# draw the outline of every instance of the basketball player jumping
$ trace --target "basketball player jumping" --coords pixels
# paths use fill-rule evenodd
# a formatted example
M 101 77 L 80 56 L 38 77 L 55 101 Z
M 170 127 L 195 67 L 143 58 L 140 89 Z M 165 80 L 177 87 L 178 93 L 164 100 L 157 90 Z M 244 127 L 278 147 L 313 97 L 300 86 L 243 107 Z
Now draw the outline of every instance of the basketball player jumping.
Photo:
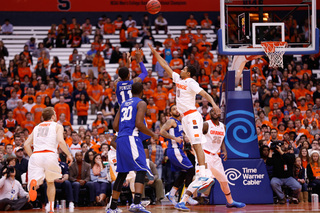
M 212 97 L 200 87 L 198 83 L 192 78 L 195 75 L 196 71 L 195 67 L 191 66 L 186 66 L 181 72 L 180 76 L 172 70 L 166 62 L 152 46 L 153 45 L 149 44 L 152 53 L 160 64 L 176 84 L 176 96 L 177 108 L 179 112 L 183 115 L 182 122 L 183 129 L 187 136 L 190 140 L 193 147 L 196 153 L 197 160 L 199 165 L 199 177 L 194 182 L 189 185 L 187 192 L 183 195 L 182 202 L 178 203 L 175 208 L 183 210 L 189 210 L 185 205 L 188 199 L 192 195 L 189 189 L 202 186 L 202 185 L 209 186 L 213 182 L 213 178 L 207 177 L 205 169 L 205 158 L 201 143 L 205 142 L 205 140 L 202 132 L 203 124 L 203 119 L 201 115 L 197 110 L 195 104 L 195 98 L 198 93 L 205 98 L 211 103 L 213 108 L 218 112 L 220 112 L 219 107 L 215 103 Z
M 72 163 L 73 158 L 66 145 L 63 135 L 64 130 L 62 125 L 56 123 L 56 114 L 53 107 L 48 107 L 43 110 L 42 116 L 45 121 L 36 126 L 31 134 L 25 142 L 24 147 L 27 153 L 30 158 L 28 166 L 28 184 L 30 200 L 32 201 L 36 200 L 37 196 L 36 188 L 42 184 L 44 179 L 46 179 L 47 185 L 47 193 L 49 204 L 49 213 L 54 213 L 54 204 L 56 189 L 55 190 L 54 180 L 62 177 L 61 173 L 61 169 L 58 162 L 58 157 L 57 150 L 58 146 L 62 149 L 65 154 L 67 154 L 67 159 L 68 163 Z M 33 152 L 31 147 L 31 146 L 33 146 Z
M 141 198 L 144 188 L 145 177 L 147 172 L 151 173 L 151 172 L 147 165 L 146 157 L 141 139 L 139 136 L 139 131 L 158 140 L 158 135 L 149 130 L 143 122 L 147 107 L 146 103 L 141 100 L 143 93 L 143 85 L 139 82 L 132 84 L 132 95 L 133 97 L 123 102 L 115 118 L 113 125 L 114 129 L 118 132 L 118 136 L 116 140 L 117 147 L 116 151 L 117 159 L 117 170 L 118 174 L 114 184 L 110 208 L 105 212 L 110 213 L 117 213 L 122 211 L 117 208 L 117 204 L 123 184 L 129 171 L 136 171 L 134 203 L 130 205 L 129 211 L 136 212 L 143 212 L 150 213 L 141 204 Z
M 174 206 L 178 203 L 175 200 L 175 194 L 181 185 L 185 184 L 186 189 L 189 186 L 193 179 L 195 172 L 193 165 L 185 154 L 183 150 L 183 138 L 182 140 L 183 134 L 182 125 L 180 121 L 180 114 L 177 110 L 176 104 L 170 107 L 170 113 L 172 117 L 166 121 L 166 123 L 161 127 L 160 134 L 164 137 L 168 139 L 167 155 L 170 161 L 171 165 L 171 171 L 180 171 L 180 175 L 174 182 L 172 189 L 165 195 Z M 197 204 L 198 202 L 189 197 L 188 202 L 190 204 Z
M 232 198 L 230 189 L 229 187 L 227 178 L 225 174 L 223 165 L 221 159 L 218 154 L 221 149 L 225 161 L 227 158 L 227 152 L 225 146 L 224 140 L 225 134 L 225 127 L 223 123 L 219 122 L 220 118 L 220 112 L 216 112 L 213 108 L 210 111 L 210 116 L 211 120 L 204 122 L 203 127 L 203 133 L 207 139 L 207 143 L 202 144 L 205 155 L 206 162 L 208 167 L 211 172 L 219 182 L 221 189 L 225 195 L 227 202 L 226 206 L 229 208 L 235 207 L 236 208 L 242 208 L 246 206 L 244 203 L 234 201 Z

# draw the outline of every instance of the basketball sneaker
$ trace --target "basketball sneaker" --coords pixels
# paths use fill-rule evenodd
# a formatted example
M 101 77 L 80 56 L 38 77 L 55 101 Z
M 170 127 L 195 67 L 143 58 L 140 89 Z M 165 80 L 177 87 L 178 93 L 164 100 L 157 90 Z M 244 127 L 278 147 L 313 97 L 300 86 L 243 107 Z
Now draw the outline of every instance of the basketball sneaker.
M 50 205 L 48 202 L 45 207 L 45 209 L 46 213 L 54 213 L 54 209 L 50 210 Z
M 117 208 L 114 210 L 113 210 L 109 208 L 110 209 L 106 209 L 106 213 L 120 213 L 123 211 L 121 209 Z
M 203 183 L 197 190 L 198 193 L 203 193 L 209 188 L 213 186 L 215 182 L 215 180 L 211 178 L 207 179 L 209 180 L 203 182 Z
M 234 202 L 230 204 L 227 202 L 226 207 L 229 208 L 243 208 L 247 205 L 241 202 L 232 201 Z
M 74 212 L 74 203 L 73 202 L 69 202 L 69 212 Z
M 29 190 L 29 197 L 31 201 L 35 201 L 37 197 L 37 193 L 36 189 L 37 185 L 37 181 L 34 179 L 32 179 L 30 183 Z
M 184 202 L 180 202 L 178 203 L 173 207 L 176 209 L 183 211 L 190 211 L 190 209 L 186 207 Z
M 199 202 L 195 200 L 191 197 L 189 197 L 187 202 L 191 205 L 197 205 L 198 203 Z
M 169 201 L 175 206 L 177 203 L 175 199 L 175 196 L 171 196 L 170 192 L 169 192 L 165 195 Z
M 151 212 L 145 209 L 145 207 L 140 204 L 136 204 L 132 203 L 130 206 L 129 211 L 132 212 L 138 212 L 151 213 Z
M 141 200 L 141 205 L 144 207 L 146 207 L 151 203 L 150 200 Z

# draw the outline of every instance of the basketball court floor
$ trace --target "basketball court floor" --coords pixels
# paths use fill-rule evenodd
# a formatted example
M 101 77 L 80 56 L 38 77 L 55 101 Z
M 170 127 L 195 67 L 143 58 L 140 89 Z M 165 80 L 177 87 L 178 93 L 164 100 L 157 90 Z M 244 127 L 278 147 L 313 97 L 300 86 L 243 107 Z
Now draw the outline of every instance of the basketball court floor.
M 220 213 L 224 212 L 233 213 L 258 213 L 281 212 L 320 212 L 320 208 L 314 208 L 310 202 L 306 204 L 302 203 L 297 205 L 293 204 L 279 205 L 280 204 L 274 205 L 273 204 L 267 205 L 248 205 L 242 209 L 228 209 L 223 205 L 203 205 L 190 207 L 190 213 L 194 213 L 215 212 Z M 173 206 L 168 203 L 165 203 L 161 205 L 151 205 L 146 208 L 153 213 L 176 213 L 183 212 L 177 210 L 173 208 Z M 105 207 L 79 207 L 74 209 L 74 213 L 105 213 Z M 14 211 L 17 212 L 23 213 L 28 212 L 45 212 L 45 209 L 32 209 L 34 210 L 18 211 Z M 67 213 L 70 211 L 67 209 L 60 209 L 54 211 L 57 213 Z M 119 207 L 125 212 L 129 212 L 126 206 Z

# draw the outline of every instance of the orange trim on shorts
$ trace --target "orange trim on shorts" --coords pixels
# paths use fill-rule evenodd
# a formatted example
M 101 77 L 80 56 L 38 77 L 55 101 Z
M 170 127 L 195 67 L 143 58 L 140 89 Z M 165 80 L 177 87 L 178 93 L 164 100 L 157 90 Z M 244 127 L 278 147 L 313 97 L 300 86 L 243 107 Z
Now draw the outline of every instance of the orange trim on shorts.
M 34 154 L 35 153 L 55 153 L 53 151 L 49 150 L 44 150 L 40 151 L 36 151 L 32 153 Z
M 197 111 L 198 110 L 189 110 L 185 112 L 184 111 L 183 115 L 186 116 Z
M 212 153 L 206 150 L 202 150 L 204 151 L 204 153 L 211 155 L 217 155 L 214 153 Z

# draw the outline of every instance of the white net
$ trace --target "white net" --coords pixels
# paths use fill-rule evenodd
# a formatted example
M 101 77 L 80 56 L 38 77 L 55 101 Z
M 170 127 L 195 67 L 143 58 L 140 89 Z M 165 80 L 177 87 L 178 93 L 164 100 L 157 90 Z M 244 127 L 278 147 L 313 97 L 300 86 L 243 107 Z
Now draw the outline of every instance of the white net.
M 273 67 L 279 67 L 283 68 L 283 56 L 285 52 L 284 48 L 287 47 L 287 42 L 262 42 L 261 44 L 265 52 L 269 59 L 269 67 L 275 68 Z

